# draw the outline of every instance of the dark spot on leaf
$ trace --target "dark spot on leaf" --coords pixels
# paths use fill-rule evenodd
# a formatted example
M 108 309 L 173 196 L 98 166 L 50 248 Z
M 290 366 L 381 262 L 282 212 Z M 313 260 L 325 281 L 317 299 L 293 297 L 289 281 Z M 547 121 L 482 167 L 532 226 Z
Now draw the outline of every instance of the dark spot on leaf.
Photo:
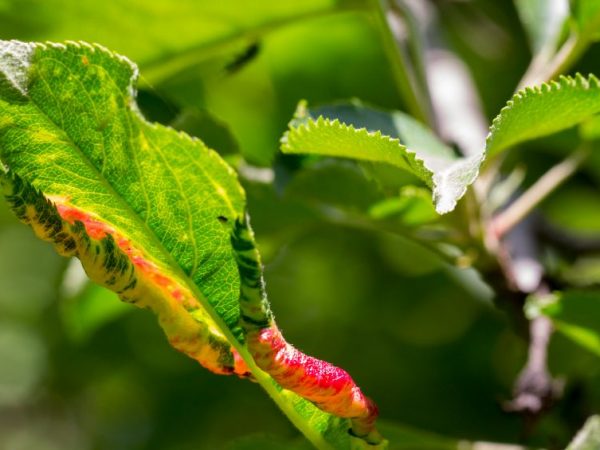
M 220 222 L 224 224 L 227 223 L 228 223 L 228 218 L 224 216 L 218 216 L 217 218 Z
M 232 61 L 224 68 L 230 74 L 237 72 L 250 62 L 259 54 L 260 49 L 260 45 L 257 41 L 248 47 Z

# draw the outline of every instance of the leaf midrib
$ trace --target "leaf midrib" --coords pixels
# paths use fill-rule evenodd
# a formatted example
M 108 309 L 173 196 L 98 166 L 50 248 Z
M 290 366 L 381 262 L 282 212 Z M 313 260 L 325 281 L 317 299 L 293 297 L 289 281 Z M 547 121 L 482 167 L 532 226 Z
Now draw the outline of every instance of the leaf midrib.
M 200 290 L 198 286 L 187 276 L 180 265 L 160 240 L 156 233 L 139 215 L 117 190 L 113 185 L 92 162 L 82 149 L 73 140 L 70 135 L 57 124 L 51 117 L 47 115 L 34 99 L 28 95 L 27 97 L 35 108 L 58 130 L 67 138 L 67 143 L 71 145 L 77 152 L 83 161 L 97 176 L 99 180 L 133 218 L 139 227 L 147 232 L 143 233 L 148 237 L 162 254 L 167 256 L 165 262 L 169 262 L 169 268 L 174 269 L 178 277 L 192 292 L 199 301 L 201 305 L 219 327 L 226 336 L 231 344 L 238 349 L 239 342 L 235 338 L 221 317 L 216 313 L 206 297 Z M 127 113 L 130 114 L 130 118 L 140 121 L 141 125 L 145 125 L 144 119 L 135 115 L 133 110 L 126 106 Z M 141 127 L 139 133 L 144 134 Z M 119 228 L 115 227 L 125 235 Z

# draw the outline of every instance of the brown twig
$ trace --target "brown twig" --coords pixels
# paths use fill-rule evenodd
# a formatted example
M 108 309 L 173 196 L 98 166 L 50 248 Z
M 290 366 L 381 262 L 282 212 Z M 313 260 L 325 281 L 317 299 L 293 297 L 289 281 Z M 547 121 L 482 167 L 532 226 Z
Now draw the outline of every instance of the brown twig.
M 513 390 L 513 399 L 503 405 L 507 411 L 520 413 L 524 419 L 524 434 L 528 436 L 542 414 L 550 409 L 561 392 L 561 384 L 552 378 L 547 367 L 547 359 L 548 347 L 553 330 L 552 324 L 548 318 L 541 316 L 527 322 L 523 309 L 527 296 L 532 293 L 539 295 L 548 293 L 549 289 L 543 280 L 544 270 L 539 257 L 536 230 L 536 221 L 532 216 L 518 223 L 502 240 L 498 240 L 496 254 L 503 273 L 506 286 L 503 291 L 499 291 L 504 308 L 510 307 L 513 321 L 517 326 L 518 331 L 528 339 L 528 357 L 526 363 L 515 382 Z
M 588 155 L 588 150 L 583 147 L 574 152 L 561 162 L 550 169 L 541 177 L 526 191 L 503 211 L 494 217 L 490 225 L 492 233 L 498 238 L 500 238 L 510 231 L 513 227 L 529 215 L 534 208 L 567 179 L 576 172 L 580 165 Z
M 555 383 L 547 369 L 547 350 L 553 330 L 551 321 L 546 316 L 540 316 L 530 321 L 530 338 L 527 362 L 517 379 L 513 394 L 513 399 L 504 406 L 509 411 L 514 411 L 536 416 L 551 406 L 555 399 L 556 390 Z

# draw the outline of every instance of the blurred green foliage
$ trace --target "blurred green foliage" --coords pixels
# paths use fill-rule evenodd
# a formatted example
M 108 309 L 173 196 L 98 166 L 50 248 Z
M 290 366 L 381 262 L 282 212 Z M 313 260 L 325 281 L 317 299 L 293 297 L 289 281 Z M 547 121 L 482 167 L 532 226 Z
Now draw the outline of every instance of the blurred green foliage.
M 280 325 L 289 340 L 304 351 L 343 366 L 378 404 L 384 419 L 410 427 L 389 432 L 401 448 L 438 448 L 410 440 L 412 426 L 461 440 L 518 441 L 524 427 L 518 417 L 502 412 L 501 403 L 510 398 L 513 380 L 526 359 L 526 344 L 490 302 L 490 293 L 477 277 L 447 266 L 432 253 L 396 234 L 372 230 L 364 220 L 391 220 L 405 228 L 433 221 L 431 204 L 420 193 L 397 186 L 377 186 L 368 173 L 392 169 L 326 161 L 308 167 L 301 158 L 278 155 L 279 139 L 300 98 L 317 105 L 356 97 L 377 107 L 403 109 L 374 23 L 360 2 L 324 0 L 242 2 L 238 0 L 169 2 L 154 0 L 108 0 L 103 3 L 72 0 L 0 0 L 0 38 L 43 41 L 71 39 L 98 42 L 140 62 L 142 107 L 148 117 L 200 134 L 206 121 L 221 124 L 213 145 L 228 154 L 239 150 L 248 163 L 274 168 L 275 183 L 245 180 L 253 224 L 266 265 L 267 289 Z M 134 311 L 93 285 L 64 288 L 63 279 L 67 263 L 15 221 L 0 201 L 0 448 L 14 450 L 160 449 L 167 450 L 306 448 L 305 441 L 255 384 L 210 374 L 170 348 L 150 313 Z M 527 38 L 512 2 L 476 0 L 466 2 L 436 1 L 444 37 L 471 69 L 488 117 L 493 117 L 513 91 L 528 62 Z M 559 336 L 552 341 L 550 370 L 567 378 L 564 401 L 544 419 L 527 443 L 538 446 L 565 445 L 590 413 L 600 411 L 600 360 L 570 339 Z M 551 220 L 571 229 L 598 231 L 598 195 L 599 165 L 593 157 L 583 174 L 546 201 L 543 208 Z M 542 173 L 564 148 L 559 137 L 549 146 L 534 142 L 526 156 L 510 156 L 507 164 L 526 164 L 532 174 Z M 593 47 L 577 66 L 600 74 L 599 49 Z M 396 202 L 381 203 L 381 189 L 399 193 Z M 243 63 L 241 59 L 256 44 L 255 56 Z M 441 449 L 455 441 L 434 437 Z

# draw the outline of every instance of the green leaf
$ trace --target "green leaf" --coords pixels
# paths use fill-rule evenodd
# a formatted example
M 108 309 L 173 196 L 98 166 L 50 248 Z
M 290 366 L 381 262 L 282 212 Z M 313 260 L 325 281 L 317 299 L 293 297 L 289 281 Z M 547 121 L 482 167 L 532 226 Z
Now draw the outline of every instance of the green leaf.
M 600 36 L 598 29 L 600 25 L 600 1 L 596 0 L 574 0 L 572 5 L 573 15 L 576 21 L 578 29 L 579 39 L 583 41 L 590 41 L 597 40 Z
M 387 163 L 405 170 L 417 176 L 432 190 L 437 212 L 441 214 L 451 211 L 477 176 L 483 155 L 461 158 L 455 156 L 453 151 L 438 140 L 426 127 L 402 112 L 387 113 L 367 108 L 358 104 L 335 106 L 308 111 L 305 103 L 301 103 L 282 140 L 281 150 L 285 153 L 303 153 L 356 159 L 366 161 Z
M 598 79 L 591 74 L 586 78 L 578 74 L 574 78 L 562 76 L 556 81 L 552 81 L 536 87 L 528 87 L 516 93 L 494 120 L 487 139 L 486 146 L 488 157 L 492 157 L 510 147 L 525 141 L 545 136 L 571 127 L 600 112 L 600 87 Z
M 398 196 L 385 199 L 371 206 L 368 214 L 375 219 L 382 219 L 392 217 L 397 218 L 403 224 L 407 226 L 417 226 L 429 223 L 435 221 L 438 217 L 432 204 L 430 195 L 425 189 L 412 186 L 405 186 L 400 191 Z
M 9 226 L 0 226 L 0 317 L 17 317 L 34 319 L 43 315 L 49 304 L 55 297 L 55 287 L 59 279 L 62 266 L 60 259 L 53 251 L 31 235 L 30 231 L 12 222 Z
M 600 286 L 600 256 L 596 255 L 578 257 L 575 261 L 563 264 L 559 268 L 558 276 L 565 282 L 574 287 L 578 287 L 582 288 L 587 287 L 596 287 Z
M 544 315 L 550 317 L 559 332 L 583 347 L 600 356 L 600 291 L 568 291 L 559 292 L 546 296 L 532 296 L 527 300 L 526 311 L 528 317 L 533 318 L 539 315 Z
M 83 343 L 89 339 L 95 332 L 108 323 L 117 319 L 132 310 L 131 306 L 119 300 L 116 294 L 93 283 L 87 283 L 84 287 L 82 291 L 75 296 L 61 299 L 60 311 L 63 324 L 67 333 L 72 340 L 78 343 Z
M 4 362 L 0 366 L 0 407 L 11 406 L 15 407 L 35 397 L 36 389 L 42 378 L 47 364 L 47 349 L 43 340 L 37 331 L 23 325 L 2 319 L 0 323 L 0 359 Z M 21 350 L 16 353 L 15 348 Z
M 209 148 L 213 148 L 223 156 L 239 153 L 239 146 L 231 131 L 225 123 L 205 110 L 201 110 L 196 108 L 186 108 L 171 122 L 170 126 L 180 131 L 183 131 L 191 136 L 201 139 Z
M 596 415 L 588 418 L 585 424 L 565 450 L 597 450 L 600 446 L 600 416 Z
M 251 43 L 270 31 L 295 21 L 330 13 L 348 4 L 333 0 L 313 0 L 302 2 L 282 2 L 274 0 L 262 0 L 253 2 L 251 9 L 242 1 L 215 2 L 208 0 L 181 0 L 177 2 L 167 2 L 156 0 L 112 2 L 101 7 L 94 0 L 64 1 L 59 3 L 16 0 L 5 0 L 0 11 L 0 19 L 3 25 L 3 36 L 24 40 L 61 41 L 75 38 L 91 42 L 97 42 L 131 57 L 139 63 L 145 81 L 154 84 L 187 68 L 214 58 L 220 60 L 215 71 L 221 70 Z M 27 11 L 28 20 L 23 23 L 23 11 Z
M 528 35 L 534 55 L 547 51 L 552 52 L 555 48 L 562 29 L 566 20 L 569 16 L 569 7 L 568 0 L 515 0 L 515 5 L 518 13 Z
M 587 120 L 583 121 L 581 125 L 579 130 L 582 137 L 587 140 L 597 140 L 600 136 L 600 115 L 595 116 L 591 117 Z
M 319 162 L 297 172 L 286 187 L 285 192 L 286 198 L 293 199 L 300 199 L 311 206 L 322 210 L 334 208 L 341 210 L 358 213 L 367 211 L 371 205 L 381 199 L 382 194 L 378 192 L 377 185 L 366 177 L 353 162 L 328 160 Z
M 294 393 L 281 388 L 269 375 L 258 368 L 246 345 L 241 325 L 240 295 L 252 288 L 248 280 L 260 267 L 251 231 L 240 237 L 238 227 L 245 227 L 245 196 L 232 169 L 200 141 L 166 127 L 144 121 L 135 103 L 136 65 L 102 47 L 83 43 L 39 44 L 0 42 L 0 177 L 7 200 L 19 218 L 30 225 L 39 237 L 53 243 L 59 254 L 78 257 L 91 280 L 118 293 L 122 300 L 154 310 L 172 345 L 217 373 L 251 374 L 314 445 L 323 449 L 385 448 L 385 443 L 372 446 L 349 434 L 350 421 L 326 413 Z M 261 318 L 269 312 L 264 296 L 253 304 Z
M 569 230 L 581 236 L 587 236 L 591 237 L 595 236 L 600 228 L 600 197 L 597 189 L 586 185 L 572 182 L 562 187 L 543 203 L 541 209 L 545 217 L 553 223 L 563 229 Z

